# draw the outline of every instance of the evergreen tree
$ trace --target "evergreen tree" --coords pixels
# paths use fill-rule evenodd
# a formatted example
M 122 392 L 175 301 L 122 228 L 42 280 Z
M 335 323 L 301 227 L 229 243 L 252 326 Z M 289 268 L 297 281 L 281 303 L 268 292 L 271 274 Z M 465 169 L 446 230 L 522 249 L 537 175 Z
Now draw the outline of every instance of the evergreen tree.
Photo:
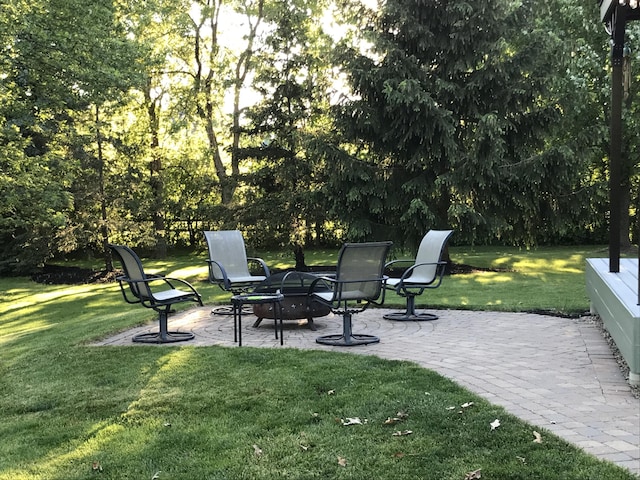
M 332 185 L 335 211 L 346 212 L 352 238 L 369 238 L 375 235 L 393 239 L 400 244 L 415 245 L 429 228 L 455 228 L 457 242 L 486 242 L 535 243 L 540 230 L 565 222 L 561 194 L 571 190 L 584 168 L 581 159 L 563 145 L 553 144 L 554 125 L 561 119 L 563 105 L 553 84 L 563 66 L 562 41 L 536 26 L 537 11 L 546 2 L 535 0 L 495 0 L 457 1 L 387 0 L 379 12 L 357 13 L 368 21 L 360 30 L 372 44 L 368 52 L 345 47 L 340 58 L 355 96 L 341 105 L 337 113 L 342 132 L 352 150 L 331 156 L 335 171 L 341 174 Z

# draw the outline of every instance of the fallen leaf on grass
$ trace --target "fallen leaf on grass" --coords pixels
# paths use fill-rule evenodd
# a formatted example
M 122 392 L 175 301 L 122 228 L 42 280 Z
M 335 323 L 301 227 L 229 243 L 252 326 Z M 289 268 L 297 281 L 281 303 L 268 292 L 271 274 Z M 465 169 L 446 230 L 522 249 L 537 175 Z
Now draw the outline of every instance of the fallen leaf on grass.
M 474 402 L 467 402 L 461 405 L 462 408 L 467 408 L 474 405 Z
M 100 463 L 96 461 L 94 461 L 92 465 L 92 470 L 97 471 L 103 472 L 103 469 Z
M 338 456 L 338 465 L 343 466 L 341 467 L 346 467 L 347 463 L 347 460 L 343 457 Z
M 263 452 L 261 448 L 255 444 L 253 446 L 254 450 L 254 454 L 257 456 L 261 456 Z
M 333 395 L 335 394 L 335 390 L 329 390 L 327 393 L 327 395 Z
M 157 480 L 161 477 L 160 476 L 161 471 L 157 471 L 153 476 L 151 479 L 152 480 Z
M 457 408 L 454 406 L 449 406 L 451 407 L 447 407 L 447 410 L 454 410 Z
M 490 423 L 490 426 L 492 431 L 496 429 L 501 425 L 499 419 L 495 419 L 494 421 Z
M 481 469 L 477 469 L 477 470 L 470 472 L 469 472 L 465 475 L 464 480 L 476 480 L 481 478 Z
M 520 460 L 523 464 L 526 464 L 526 460 L 525 458 L 520 456 L 516 456 L 516 458 Z
M 361 425 L 363 424 L 362 420 L 358 417 L 355 417 L 351 418 L 341 419 L 342 425 L 344 426 L 357 425 Z M 366 424 L 366 420 L 365 418 L 365 422 Z
M 385 425 L 391 425 L 405 420 L 408 416 L 409 415 L 404 412 L 400 411 L 401 412 L 398 412 L 396 417 L 388 417 L 384 422 Z
M 536 431 L 534 431 L 532 432 L 535 438 L 534 438 L 533 442 L 536 443 L 542 443 L 542 437 L 540 433 Z
M 398 458 L 402 458 L 406 455 L 402 452 L 396 452 L 393 456 L 393 457 Z
M 311 446 L 303 444 L 299 444 L 300 448 L 304 451 L 307 451 L 311 448 L 309 447 Z
M 411 430 L 406 430 L 402 431 L 397 431 L 392 434 L 394 436 L 405 436 L 409 435 L 413 433 Z

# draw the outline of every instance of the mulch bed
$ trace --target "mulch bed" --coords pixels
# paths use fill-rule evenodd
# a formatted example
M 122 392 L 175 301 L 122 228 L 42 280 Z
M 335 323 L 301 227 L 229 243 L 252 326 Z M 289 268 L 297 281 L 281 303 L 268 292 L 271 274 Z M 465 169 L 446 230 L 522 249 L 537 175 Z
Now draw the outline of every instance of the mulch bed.
M 51 285 L 64 284 L 76 285 L 81 284 L 106 283 L 115 281 L 116 277 L 124 273 L 120 270 L 115 270 L 110 272 L 106 270 L 97 270 L 75 267 L 52 265 L 45 265 L 41 271 L 32 275 L 31 278 L 34 282 Z

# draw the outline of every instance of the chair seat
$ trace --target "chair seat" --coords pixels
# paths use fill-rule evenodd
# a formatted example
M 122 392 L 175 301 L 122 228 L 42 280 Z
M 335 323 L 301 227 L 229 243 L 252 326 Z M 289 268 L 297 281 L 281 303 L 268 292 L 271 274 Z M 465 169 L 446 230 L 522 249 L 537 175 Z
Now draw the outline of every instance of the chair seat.
M 268 277 L 264 276 L 229 276 L 228 278 L 231 283 L 236 283 L 240 284 L 245 283 L 254 283 L 258 282 L 258 283 L 263 281 Z
M 153 292 L 153 295 L 156 301 L 161 303 L 169 301 L 175 301 L 183 298 L 186 299 L 193 297 L 193 293 L 177 289 L 169 289 L 163 291 L 157 292 Z
M 367 293 L 359 290 L 351 290 L 343 293 L 340 297 L 340 301 L 351 300 L 358 300 L 362 299 L 367 298 Z M 329 304 L 334 300 L 335 293 L 331 291 L 329 292 L 313 292 L 313 296 L 318 297 L 323 301 Z
M 401 283 L 401 282 L 408 287 L 413 286 L 419 287 L 424 285 L 428 285 L 434 281 L 426 278 L 421 279 L 411 277 L 413 278 L 408 278 L 403 280 L 399 278 L 391 278 L 387 279 L 386 284 L 387 287 L 394 287 Z

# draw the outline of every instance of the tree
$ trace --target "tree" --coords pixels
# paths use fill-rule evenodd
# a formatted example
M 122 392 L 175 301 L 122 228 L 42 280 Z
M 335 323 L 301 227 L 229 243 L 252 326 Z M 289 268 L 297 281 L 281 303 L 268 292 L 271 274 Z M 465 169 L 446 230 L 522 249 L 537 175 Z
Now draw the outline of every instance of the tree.
M 532 243 L 572 218 L 564 207 L 562 193 L 570 191 L 585 168 L 578 155 L 564 144 L 553 144 L 554 123 L 561 120 L 563 104 L 553 84 L 563 66 L 562 42 L 536 26 L 537 11 L 545 1 L 480 0 L 473 2 L 424 2 L 416 0 L 388 0 L 379 12 L 357 13 L 367 21 L 356 38 L 371 41 L 370 51 L 363 53 L 352 46 L 343 48 L 340 59 L 356 97 L 342 104 L 337 114 L 347 146 L 331 158 L 341 175 L 333 186 L 336 211 L 346 212 L 352 238 L 363 238 L 379 233 L 402 244 L 415 245 L 428 228 L 455 227 L 457 242 L 489 242 Z M 361 208 L 364 198 L 372 204 L 368 211 Z
M 111 2 L 93 2 L 91 8 L 74 1 L 49 0 L 35 4 L 20 2 L 2 5 L 5 15 L 2 29 L 6 56 L 1 68 L 6 80 L 1 109 L 4 120 L 3 142 L 11 143 L 14 148 L 7 151 L 6 166 L 9 189 L 7 197 L 14 199 L 6 212 L 11 219 L 0 231 L 7 249 L 2 257 L 8 270 L 26 272 L 41 264 L 55 252 L 64 248 L 65 228 L 69 228 L 70 196 L 67 189 L 73 180 L 71 174 L 75 169 L 72 155 L 77 118 L 76 113 L 83 112 L 103 103 L 117 92 L 128 89 L 134 75 L 135 53 L 119 28 Z M 22 162 L 24 166 L 12 168 Z M 41 214 L 33 215 L 39 209 Z
M 248 173 L 242 178 L 247 187 L 243 190 L 238 212 L 240 216 L 251 227 L 249 234 L 254 236 L 254 243 L 260 241 L 278 245 L 319 243 L 327 213 L 321 195 L 323 172 L 314 150 L 315 139 L 328 125 L 328 115 L 331 66 L 329 53 L 333 45 L 331 38 L 324 32 L 321 19 L 326 7 L 326 2 L 299 0 L 294 2 L 274 1 L 265 5 L 265 20 L 268 24 L 267 34 L 260 38 L 261 48 L 255 56 L 256 67 L 252 86 L 260 95 L 260 102 L 244 111 L 244 125 L 237 124 L 243 140 L 235 151 L 238 158 L 244 160 Z

